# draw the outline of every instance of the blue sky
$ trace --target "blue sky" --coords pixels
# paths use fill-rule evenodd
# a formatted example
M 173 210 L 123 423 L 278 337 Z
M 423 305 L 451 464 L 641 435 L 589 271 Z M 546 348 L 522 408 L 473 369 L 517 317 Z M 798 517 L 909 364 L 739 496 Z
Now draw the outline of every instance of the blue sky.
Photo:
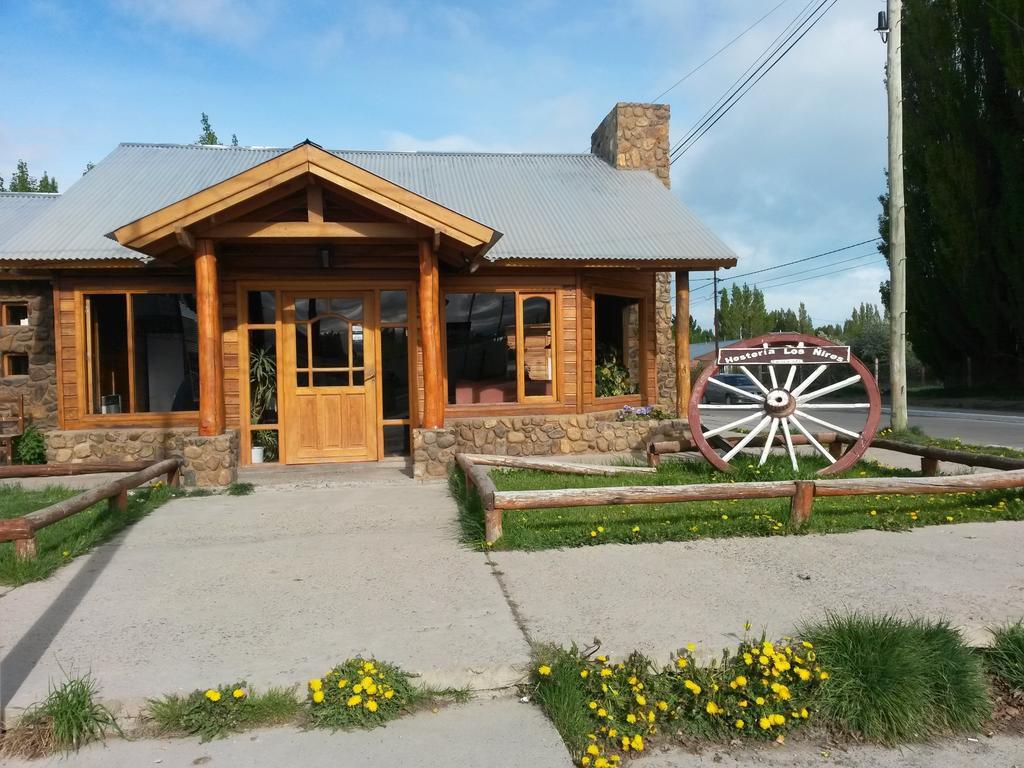
M 50 172 L 66 190 L 89 161 L 98 161 L 120 141 L 191 142 L 199 135 L 199 112 L 206 111 L 224 142 L 235 132 L 242 144 L 290 146 L 307 137 L 329 148 L 478 151 L 587 151 L 590 133 L 616 101 L 648 101 L 780 2 L 776 0 L 593 0 L 586 2 L 377 2 L 256 0 L 0 0 L 0 28 L 6 31 L 0 71 L 0 175 L 7 177 L 19 157 L 27 160 L 33 173 Z M 673 188 L 742 258 L 734 274 L 759 269 L 873 237 L 886 157 L 886 107 L 883 83 L 884 47 L 872 29 L 882 0 L 840 0 L 826 18 L 672 169 Z M 806 275 L 792 266 L 749 279 L 777 278 L 763 286 L 770 307 L 806 303 L 816 323 L 841 321 L 855 303 L 878 300 L 877 285 L 886 274 L 882 258 L 865 257 L 835 266 L 850 271 L 786 286 L 781 284 Z M 672 137 L 678 139 L 804 6 L 804 0 L 789 0 L 759 26 L 663 99 L 672 105 Z M 703 325 L 711 321 L 707 289 L 695 292 L 693 313 Z M 863 247 L 808 263 L 814 268 L 872 252 Z

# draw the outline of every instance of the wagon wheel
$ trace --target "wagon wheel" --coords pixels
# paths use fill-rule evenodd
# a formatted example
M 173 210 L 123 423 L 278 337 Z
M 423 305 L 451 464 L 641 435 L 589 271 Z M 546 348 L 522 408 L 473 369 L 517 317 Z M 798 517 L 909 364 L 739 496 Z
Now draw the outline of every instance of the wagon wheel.
M 718 360 L 703 371 L 694 385 L 688 409 L 688 420 L 693 439 L 703 456 L 714 466 L 723 471 L 733 471 L 731 461 L 767 429 L 758 463 L 763 466 L 775 444 L 784 444 L 795 472 L 798 467 L 793 438 L 796 431 L 830 463 L 818 473 L 823 475 L 839 473 L 851 467 L 866 451 L 877 430 L 881 414 L 881 400 L 877 384 L 866 366 L 845 347 L 837 346 L 824 339 L 797 333 L 775 333 L 739 342 L 721 351 Z M 855 441 L 840 458 L 832 456 L 810 430 L 819 427 Z M 865 414 L 864 422 L 859 431 L 829 422 L 813 412 L 828 409 L 842 410 Z M 826 402 L 822 399 L 860 382 L 867 392 L 867 402 L 845 403 Z M 755 391 L 750 392 L 720 379 L 724 364 L 737 369 L 746 377 Z M 814 383 L 830 369 L 846 368 L 835 383 L 814 388 Z M 732 404 L 703 403 L 706 393 L 715 389 L 731 398 Z M 724 414 L 738 418 L 722 425 L 705 425 L 704 421 L 712 414 Z M 723 436 L 739 427 L 749 430 L 730 441 L 723 441 Z M 811 371 L 797 383 L 798 372 L 802 369 Z M 776 443 L 781 430 L 782 442 Z

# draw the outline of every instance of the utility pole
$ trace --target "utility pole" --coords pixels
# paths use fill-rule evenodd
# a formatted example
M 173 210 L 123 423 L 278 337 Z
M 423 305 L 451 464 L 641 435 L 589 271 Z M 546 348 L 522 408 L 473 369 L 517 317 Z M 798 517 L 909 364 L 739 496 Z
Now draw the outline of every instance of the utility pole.
M 719 352 L 719 323 L 718 300 L 718 277 L 716 268 L 713 273 L 713 303 L 714 309 L 713 320 L 714 338 L 715 360 L 717 364 Z
M 887 80 L 889 131 L 889 215 L 890 223 L 889 246 L 890 280 L 890 368 L 891 424 L 894 431 L 906 431 L 908 424 L 906 365 L 906 246 L 903 147 L 902 44 L 902 0 L 887 0 L 887 13 L 884 24 L 879 19 L 879 31 L 887 31 Z

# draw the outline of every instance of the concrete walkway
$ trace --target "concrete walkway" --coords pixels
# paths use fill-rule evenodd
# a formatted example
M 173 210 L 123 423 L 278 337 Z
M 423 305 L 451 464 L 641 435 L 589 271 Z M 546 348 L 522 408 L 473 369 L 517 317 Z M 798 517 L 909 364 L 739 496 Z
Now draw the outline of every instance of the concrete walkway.
M 50 679 L 61 679 L 61 667 L 93 672 L 107 696 L 134 709 L 147 697 L 242 679 L 254 685 L 290 684 L 321 674 L 334 663 L 359 653 L 371 653 L 446 684 L 485 688 L 514 682 L 528 657 L 528 649 L 483 555 L 458 546 L 454 510 L 446 488 L 399 478 L 390 483 L 327 489 L 266 490 L 246 497 L 216 496 L 173 500 L 105 546 L 61 570 L 49 580 L 20 587 L 0 598 L 0 697 L 5 709 L 16 710 L 44 696 Z

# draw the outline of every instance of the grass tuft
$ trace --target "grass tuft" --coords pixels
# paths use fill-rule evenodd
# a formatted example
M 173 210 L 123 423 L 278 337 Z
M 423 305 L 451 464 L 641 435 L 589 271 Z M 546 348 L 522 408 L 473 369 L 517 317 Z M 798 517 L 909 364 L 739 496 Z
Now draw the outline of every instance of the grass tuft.
M 300 715 L 302 707 L 294 688 L 270 688 L 263 692 L 254 692 L 244 681 L 205 690 L 197 690 L 186 696 L 173 694 L 147 701 L 146 716 L 160 735 L 180 735 L 199 736 L 203 742 L 251 729 L 294 722 Z
M 547 715 L 561 736 L 571 754 L 580 754 L 589 742 L 588 734 L 592 731 L 588 705 L 590 698 L 579 677 L 579 666 L 580 652 L 575 645 L 568 649 L 552 645 L 539 645 L 534 648 L 532 670 L 544 665 L 550 667 L 551 671 L 543 686 L 537 686 L 534 695 L 537 703 Z
M 58 751 L 70 752 L 92 742 L 104 740 L 108 731 L 122 732 L 113 713 L 97 701 L 98 687 L 89 675 L 70 677 L 58 687 L 51 686 L 49 694 L 43 701 L 27 709 L 14 727 L 5 734 L 0 749 L 0 756 L 11 757 L 37 758 Z
M 992 674 L 1006 682 L 1010 686 L 1017 691 L 1024 692 L 1024 619 L 1015 623 L 1003 625 L 992 630 L 993 638 L 993 644 L 985 653 L 987 665 Z
M 254 484 L 249 482 L 233 482 L 227 486 L 226 493 L 233 496 L 240 496 L 251 495 L 255 490 Z
M 992 713 L 981 657 L 965 644 L 961 635 L 945 621 L 903 620 L 894 616 L 844 615 L 828 614 L 825 619 L 803 628 L 800 633 L 814 644 L 821 664 L 830 671 L 830 683 L 822 688 L 818 706 L 825 718 L 838 728 L 872 741 L 890 744 L 902 741 L 925 739 L 944 732 L 963 732 L 978 728 Z

